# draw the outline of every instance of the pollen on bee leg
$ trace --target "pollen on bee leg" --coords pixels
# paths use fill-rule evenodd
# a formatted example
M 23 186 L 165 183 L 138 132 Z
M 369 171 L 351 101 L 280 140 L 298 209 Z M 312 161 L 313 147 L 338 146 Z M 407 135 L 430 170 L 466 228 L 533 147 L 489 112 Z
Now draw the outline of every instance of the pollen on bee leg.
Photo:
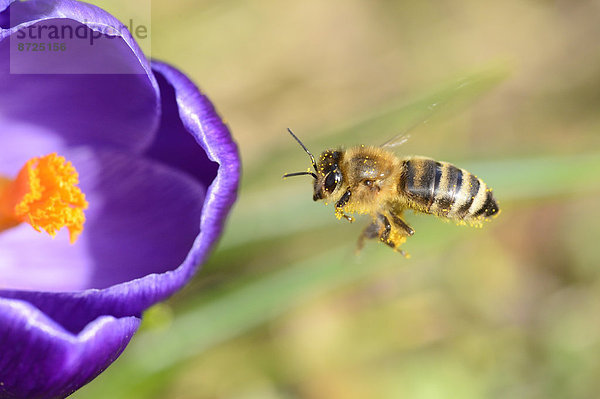
M 399 253 L 406 258 L 410 258 L 410 254 L 400 248 L 406 241 L 407 237 L 404 233 L 396 228 L 392 228 L 389 233 L 389 236 L 386 238 L 380 236 L 380 240 L 389 246 L 393 248 L 393 250 Z
M 337 209 L 336 207 L 335 212 L 335 217 L 339 220 L 343 217 L 344 213 L 341 209 Z
M 13 180 L 0 176 L 0 231 L 16 226 L 23 222 L 28 223 L 38 232 L 45 231 L 52 237 L 64 226 L 69 230 L 70 242 L 74 243 L 79 235 L 83 230 L 85 219 L 84 211 L 88 206 L 85 196 L 77 185 L 79 181 L 78 174 L 73 165 L 61 156 L 53 153 L 42 157 L 35 157 L 27 161 Z

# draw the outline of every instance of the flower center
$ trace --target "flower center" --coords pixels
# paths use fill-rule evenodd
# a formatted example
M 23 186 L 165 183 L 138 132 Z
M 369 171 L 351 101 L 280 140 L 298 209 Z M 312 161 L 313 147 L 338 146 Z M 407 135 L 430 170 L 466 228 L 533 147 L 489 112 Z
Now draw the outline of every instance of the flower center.
M 82 231 L 85 220 L 84 211 L 88 206 L 85 196 L 77 186 L 78 182 L 78 174 L 74 167 L 61 156 L 54 153 L 41 157 L 35 157 L 27 161 L 14 180 L 0 176 L 0 231 L 13 227 L 23 222 L 29 223 L 37 231 L 45 230 L 52 237 L 56 236 L 57 231 L 66 226 L 69 231 L 70 242 L 74 243 Z

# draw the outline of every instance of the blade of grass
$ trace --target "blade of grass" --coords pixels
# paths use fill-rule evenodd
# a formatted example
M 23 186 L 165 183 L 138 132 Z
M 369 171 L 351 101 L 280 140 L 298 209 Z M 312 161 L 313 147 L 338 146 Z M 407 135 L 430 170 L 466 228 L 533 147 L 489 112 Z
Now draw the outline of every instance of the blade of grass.
M 577 195 L 583 193 L 593 193 L 600 190 L 600 180 L 596 175 L 600 167 L 600 153 L 534 158 L 513 159 L 479 162 L 464 162 L 459 165 L 483 178 L 488 185 L 493 188 L 497 199 L 502 203 L 535 199 Z M 242 198 L 230 220 L 231 228 L 223 240 L 221 248 L 225 249 L 237 246 L 247 242 L 257 242 L 277 236 L 288 235 L 324 226 L 331 223 L 331 209 L 316 204 L 310 200 L 312 190 L 308 183 L 301 183 L 293 187 L 275 184 L 272 188 L 257 190 L 248 189 L 241 193 Z

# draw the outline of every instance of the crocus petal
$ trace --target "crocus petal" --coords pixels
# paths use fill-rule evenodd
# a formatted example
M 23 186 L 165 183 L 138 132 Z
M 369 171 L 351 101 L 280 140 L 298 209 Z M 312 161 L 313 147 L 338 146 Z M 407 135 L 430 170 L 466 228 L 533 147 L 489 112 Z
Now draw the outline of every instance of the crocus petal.
M 167 83 L 173 87 L 175 98 L 179 111 L 179 117 L 187 130 L 201 146 L 210 160 L 216 162 L 219 166 L 218 172 L 208 190 L 201 222 L 201 231 L 190 254 L 180 269 L 184 281 L 191 277 L 221 234 L 225 219 L 237 197 L 237 192 L 241 170 L 241 165 L 237 147 L 231 136 L 227 127 L 217 113 L 209 99 L 201 93 L 198 89 L 187 77 L 174 67 L 162 62 L 154 61 L 151 66 L 156 74 L 165 78 Z M 164 98 L 170 97 L 164 93 Z
M 64 256 L 69 249 L 59 244 L 52 248 L 34 248 L 61 263 L 51 271 L 72 275 L 65 278 L 62 287 L 55 283 L 42 288 L 39 280 L 28 278 L 39 271 L 40 259 L 28 259 L 16 286 L 0 288 L 0 397 L 21 398 L 62 398 L 91 379 L 117 358 L 138 326 L 141 313 L 151 305 L 170 296 L 187 282 L 205 259 L 221 233 L 225 219 L 235 199 L 239 180 L 240 164 L 236 145 L 211 104 L 184 75 L 166 64 L 152 63 L 153 70 L 126 29 L 118 29 L 115 37 L 76 57 L 49 57 L 49 67 L 62 67 L 66 59 L 78 73 L 94 71 L 99 59 L 133 73 L 110 75 L 18 75 L 9 73 L 9 37 L 20 28 L 39 25 L 43 21 L 104 32 L 105 25 L 119 26 L 115 19 L 95 6 L 71 0 L 0 0 L 0 146 L 8 152 L 0 158 L 0 174 L 12 174 L 30 157 L 59 150 L 79 168 L 82 189 L 89 195 L 88 223 L 76 250 L 70 250 L 73 261 Z M 9 246 L 24 246 L 21 235 L 33 233 L 27 225 L 2 233 L 0 251 Z M 112 187 L 110 176 L 117 176 L 124 164 L 132 166 L 139 175 L 129 187 L 124 179 Z M 144 207 L 143 197 L 152 203 L 154 218 L 128 219 L 132 207 Z M 161 196 L 140 182 L 145 176 L 150 184 L 158 177 L 167 180 Z M 172 202 L 174 195 L 185 202 L 183 212 L 163 211 L 162 204 Z M 185 189 L 171 192 L 173 182 L 183 182 Z M 36 67 L 27 63 L 18 66 L 24 69 Z M 5 10 L 11 4 L 11 22 Z M 25 7 L 15 15 L 12 7 Z
M 0 285 L 4 288 L 53 291 L 82 290 L 93 288 L 103 288 L 145 276 L 152 273 L 160 273 L 176 268 L 185 258 L 199 232 L 201 210 L 204 202 L 205 188 L 191 176 L 167 166 L 141 158 L 132 158 L 130 154 L 104 149 L 83 147 L 62 149 L 62 153 L 71 161 L 80 174 L 80 185 L 89 203 L 84 230 L 75 245 L 70 245 L 66 231 L 55 239 L 37 232 L 27 224 L 0 233 Z
M 62 138 L 43 126 L 28 123 L 27 121 L 9 121 L 3 118 L 0 111 L 0 176 L 14 178 L 18 172 L 28 160 L 36 156 L 45 155 L 56 151 L 64 146 Z
M 116 318 L 109 316 L 99 317 L 78 334 L 73 334 L 65 330 L 37 309 L 26 302 L 0 298 L 0 398 L 63 398 L 95 377 L 119 356 L 139 326 L 140 319 L 133 317 Z
M 203 126 L 210 130 L 203 135 L 211 135 L 213 130 L 219 131 L 222 124 L 209 101 L 206 97 L 201 95 L 194 85 L 186 89 L 186 82 L 182 82 L 178 95 L 179 100 L 175 98 L 175 89 L 162 73 L 169 74 L 170 70 L 165 64 L 155 61 L 152 65 L 156 72 L 156 76 L 160 90 L 162 102 L 161 106 L 162 116 L 156 137 L 150 148 L 143 155 L 158 160 L 186 172 L 207 184 L 211 183 L 216 176 L 218 164 L 211 161 L 206 155 L 206 149 L 202 141 L 195 135 L 191 134 L 183 123 L 181 113 L 194 113 L 196 118 L 203 121 Z M 197 96 L 196 101 L 203 105 L 198 109 L 188 110 L 184 108 L 188 101 L 185 96 Z M 173 71 L 170 76 L 175 79 L 179 79 Z
M 67 152 L 81 173 L 80 186 L 87 196 L 90 205 L 87 211 L 86 242 L 90 257 L 95 263 L 94 272 L 86 288 L 103 288 L 137 279 L 153 273 L 163 273 L 176 269 L 185 259 L 199 233 L 201 216 L 205 195 L 205 187 L 186 174 L 165 165 L 142 158 L 133 159 L 127 154 L 87 148 Z
M 172 101 L 176 103 L 179 110 L 179 116 L 184 127 L 206 151 L 206 157 L 219 165 L 216 176 L 208 188 L 201 213 L 199 228 L 200 232 L 194 241 L 185 259 L 176 269 L 158 274 L 152 274 L 100 290 L 95 289 L 73 292 L 50 292 L 15 290 L 5 289 L 0 291 L 0 297 L 23 299 L 34 305 L 69 331 L 78 332 L 94 319 L 103 315 L 111 315 L 115 317 L 138 316 L 149 306 L 170 296 L 187 282 L 205 258 L 221 233 L 225 219 L 236 198 L 240 169 L 240 164 L 237 149 L 226 126 L 223 124 L 210 103 L 182 73 L 165 64 L 157 63 L 152 65 L 174 89 Z
M 14 2 L 2 15 L 9 13 L 21 24 L 0 29 L 0 115 L 3 119 L 3 126 L 10 127 L 10 122 L 19 123 L 26 120 L 29 124 L 42 126 L 52 134 L 60 136 L 68 145 L 92 144 L 113 146 L 138 152 L 148 147 L 152 141 L 158 125 L 161 104 L 157 95 L 158 85 L 142 52 L 126 29 L 120 29 L 114 38 L 93 45 L 86 45 L 76 51 L 52 52 L 48 54 L 54 61 L 48 58 L 43 65 L 50 73 L 54 62 L 66 66 L 78 74 L 20 74 L 10 73 L 10 63 L 20 59 L 26 52 L 16 57 L 9 56 L 10 46 L 9 36 L 22 28 L 50 22 L 54 25 L 85 26 L 92 31 L 102 33 L 106 26 L 123 26 L 113 16 L 94 6 L 71 0 Z M 103 71 L 94 69 L 99 65 L 108 71 L 121 68 L 129 73 L 106 73 L 88 74 Z M 23 68 L 39 65 L 39 62 L 26 62 Z M 31 52 L 31 56 L 40 56 Z
M 65 229 L 59 231 L 55 239 L 48 235 L 37 232 L 29 224 L 22 224 L 0 234 L 0 286 L 4 288 L 56 291 L 67 291 L 85 287 L 90 280 L 94 270 L 94 264 L 88 255 L 88 251 L 83 242 L 78 242 L 78 245 L 70 245 L 68 233 Z

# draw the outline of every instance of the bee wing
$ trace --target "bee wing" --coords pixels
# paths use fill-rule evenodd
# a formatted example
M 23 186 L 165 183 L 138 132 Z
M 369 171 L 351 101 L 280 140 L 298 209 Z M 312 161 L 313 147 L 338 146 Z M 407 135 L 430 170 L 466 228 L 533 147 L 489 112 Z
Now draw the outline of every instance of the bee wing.
M 410 135 L 403 132 L 393 137 L 381 145 L 381 147 L 385 147 L 389 148 L 398 146 L 402 145 L 408 141 L 410 137 Z
M 420 118 L 416 118 L 416 122 L 412 125 L 407 128 L 402 132 L 398 134 L 382 144 L 381 147 L 389 148 L 399 146 L 405 143 L 411 137 L 408 133 L 412 131 L 421 125 L 427 124 L 429 120 L 438 110 L 440 104 L 441 104 L 440 100 L 432 103 L 427 106 L 427 111 Z

